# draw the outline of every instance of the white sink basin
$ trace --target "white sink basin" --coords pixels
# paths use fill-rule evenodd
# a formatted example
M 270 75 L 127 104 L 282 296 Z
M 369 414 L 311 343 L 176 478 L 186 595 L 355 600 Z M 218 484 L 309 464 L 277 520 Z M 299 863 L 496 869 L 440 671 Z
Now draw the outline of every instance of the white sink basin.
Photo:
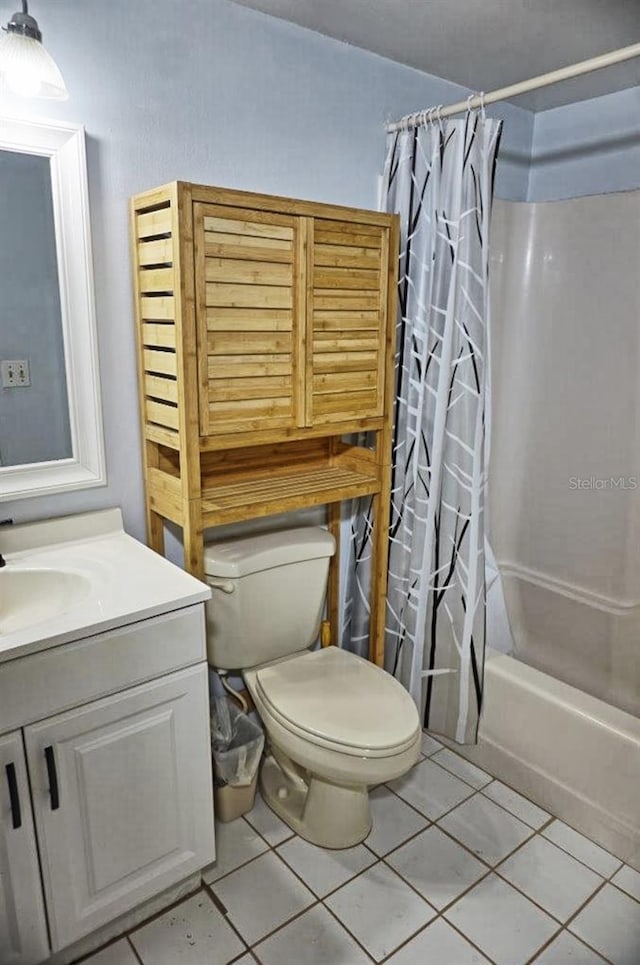
M 125 533 L 120 510 L 111 509 L 90 513 L 4 527 L 0 531 L 0 550 L 7 564 L 0 569 L 0 663 L 93 636 L 203 602 L 210 598 L 210 589 Z
M 9 565 L 0 570 L 0 634 L 9 634 L 65 613 L 84 601 L 89 594 L 92 585 L 89 579 L 78 573 L 63 570 L 27 568 L 23 569 L 13 569 Z

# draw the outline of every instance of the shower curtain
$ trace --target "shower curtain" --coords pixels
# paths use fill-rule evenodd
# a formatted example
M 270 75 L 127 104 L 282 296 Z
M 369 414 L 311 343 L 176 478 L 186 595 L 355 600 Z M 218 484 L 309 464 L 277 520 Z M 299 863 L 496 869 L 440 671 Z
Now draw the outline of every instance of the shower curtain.
M 470 110 L 464 119 L 431 122 L 411 130 L 404 129 L 390 135 L 384 175 L 385 210 L 400 213 L 401 233 L 396 356 L 396 384 L 385 665 L 409 690 L 422 716 L 423 725 L 462 743 L 475 741 L 482 700 L 485 626 L 484 496 L 486 477 L 486 420 L 488 416 L 488 241 L 495 163 L 502 124 Z M 351 520 L 350 555 L 345 567 L 342 646 L 363 653 L 368 633 L 370 568 L 370 505 L 360 502 Z

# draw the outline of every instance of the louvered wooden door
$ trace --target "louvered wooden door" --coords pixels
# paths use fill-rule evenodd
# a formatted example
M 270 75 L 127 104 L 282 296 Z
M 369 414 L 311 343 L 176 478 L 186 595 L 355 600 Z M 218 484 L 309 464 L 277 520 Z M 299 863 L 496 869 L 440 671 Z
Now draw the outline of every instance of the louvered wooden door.
M 388 268 L 388 229 L 380 226 L 313 218 L 309 228 L 309 268 L 307 314 L 308 341 L 306 415 L 308 425 L 330 424 L 382 416 L 384 412 L 384 386 Z
M 297 323 L 304 295 L 303 262 L 299 219 L 293 216 L 212 204 L 194 203 L 194 241 L 197 325 L 198 329 L 200 434 L 206 436 L 304 426 L 303 372 L 300 367 L 303 333 Z

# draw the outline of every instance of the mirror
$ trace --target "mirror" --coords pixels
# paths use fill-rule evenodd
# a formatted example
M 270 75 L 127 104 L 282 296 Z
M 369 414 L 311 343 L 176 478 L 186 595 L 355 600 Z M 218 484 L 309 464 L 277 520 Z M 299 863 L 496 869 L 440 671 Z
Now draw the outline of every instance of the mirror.
M 82 127 L 0 117 L 0 501 L 106 484 L 97 355 L 84 132 Z

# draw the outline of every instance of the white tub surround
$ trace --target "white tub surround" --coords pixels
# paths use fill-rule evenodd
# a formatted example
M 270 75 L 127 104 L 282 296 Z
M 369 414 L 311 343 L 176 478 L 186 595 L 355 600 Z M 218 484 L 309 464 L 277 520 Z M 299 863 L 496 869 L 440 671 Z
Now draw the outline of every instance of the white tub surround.
M 492 547 L 501 570 L 517 658 L 638 716 L 640 712 L 640 467 L 640 393 L 638 389 L 640 293 L 640 190 L 548 203 L 495 203 L 492 224 L 492 442 L 489 491 Z
M 0 910 L 0 965 L 37 965 L 45 960 L 70 961 L 69 948 L 91 948 L 93 933 L 117 934 L 113 927 L 138 906 L 187 882 L 214 859 L 213 812 L 208 714 L 208 688 L 203 605 L 210 590 L 125 534 L 118 509 L 2 531 L 0 546 L 7 565 L 0 569 Z
M 477 747 L 455 747 L 463 755 L 544 807 L 640 871 L 640 719 L 549 676 L 511 657 L 489 650 L 485 671 L 485 700 Z
M 614 599 L 586 591 L 582 588 L 521 567 L 501 563 L 500 568 L 511 630 L 515 646 L 513 655 L 527 664 L 637 717 L 640 713 L 640 602 Z

